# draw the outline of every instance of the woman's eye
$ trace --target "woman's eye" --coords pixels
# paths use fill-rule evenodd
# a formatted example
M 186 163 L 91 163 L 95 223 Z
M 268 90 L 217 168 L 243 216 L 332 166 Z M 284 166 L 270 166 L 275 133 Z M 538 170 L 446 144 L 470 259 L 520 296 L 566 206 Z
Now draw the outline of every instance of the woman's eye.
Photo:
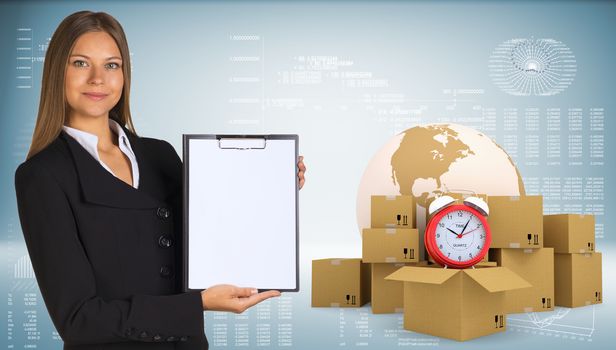
M 120 68 L 120 65 L 118 63 L 112 62 L 106 65 L 107 68 L 112 69 L 116 69 Z
M 87 63 L 85 61 L 81 60 L 77 60 L 73 62 L 73 65 L 76 67 L 86 67 L 87 65 Z

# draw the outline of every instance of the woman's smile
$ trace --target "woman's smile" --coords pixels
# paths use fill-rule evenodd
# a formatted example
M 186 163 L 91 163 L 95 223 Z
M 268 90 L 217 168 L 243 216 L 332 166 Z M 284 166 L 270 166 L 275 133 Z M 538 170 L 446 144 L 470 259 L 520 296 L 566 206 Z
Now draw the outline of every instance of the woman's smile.
M 108 96 L 109 95 L 105 93 L 95 92 L 84 92 L 83 95 L 90 99 L 94 101 L 98 101 L 102 100 Z

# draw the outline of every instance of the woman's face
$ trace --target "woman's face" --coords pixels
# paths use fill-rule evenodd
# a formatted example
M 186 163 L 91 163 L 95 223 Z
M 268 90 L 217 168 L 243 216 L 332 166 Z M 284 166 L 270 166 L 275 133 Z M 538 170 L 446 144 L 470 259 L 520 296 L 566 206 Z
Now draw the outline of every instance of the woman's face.
M 68 60 L 65 78 L 65 95 L 70 109 L 69 118 L 87 118 L 107 116 L 109 112 L 117 103 L 121 97 L 124 82 L 121 53 L 113 38 L 107 32 L 89 32 L 80 36 L 75 43 Z

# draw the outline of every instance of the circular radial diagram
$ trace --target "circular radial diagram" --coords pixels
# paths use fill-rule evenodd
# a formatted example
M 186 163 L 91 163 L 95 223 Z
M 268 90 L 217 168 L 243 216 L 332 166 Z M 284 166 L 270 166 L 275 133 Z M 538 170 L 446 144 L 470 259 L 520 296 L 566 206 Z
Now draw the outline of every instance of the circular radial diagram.
M 534 39 L 514 39 L 503 42 L 493 52 L 489 60 L 490 76 L 495 84 L 504 91 L 510 94 L 520 96 L 546 96 L 558 94 L 564 90 L 573 82 L 577 69 L 575 57 L 570 49 L 560 41 L 549 39 Z

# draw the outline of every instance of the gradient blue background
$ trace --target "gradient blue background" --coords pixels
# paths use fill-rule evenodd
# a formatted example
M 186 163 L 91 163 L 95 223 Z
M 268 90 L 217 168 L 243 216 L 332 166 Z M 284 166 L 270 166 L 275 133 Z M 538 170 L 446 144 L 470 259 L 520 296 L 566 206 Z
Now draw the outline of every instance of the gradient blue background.
M 0 288 L 7 302 L 0 302 L 4 322 L 2 342 L 9 348 L 23 348 L 27 343 L 44 349 L 61 348 L 33 278 L 15 279 L 14 264 L 26 254 L 16 210 L 13 180 L 15 167 L 25 159 L 36 117 L 45 44 L 61 20 L 70 13 L 84 9 L 109 12 L 121 22 L 127 34 L 133 63 L 131 105 L 137 133 L 170 141 L 181 155 L 182 133 L 296 133 L 300 135 L 300 153 L 306 157 L 308 181 L 300 196 L 301 292 L 264 304 L 242 316 L 206 313 L 206 332 L 211 339 L 216 325 L 227 327 L 228 347 L 238 347 L 236 334 L 249 340 L 248 347 L 257 347 L 257 329 L 270 329 L 271 347 L 278 347 L 278 331 L 291 329 L 292 348 L 383 347 L 408 347 L 417 342 L 425 346 L 511 349 L 523 347 L 604 348 L 616 340 L 612 327 L 616 319 L 611 298 L 615 287 L 609 277 L 616 264 L 611 256 L 616 244 L 612 231 L 616 226 L 611 210 L 615 208 L 611 136 L 616 130 L 611 119 L 614 108 L 616 4 L 587 1 L 496 2 L 480 1 L 340 1 L 256 2 L 74 1 L 36 2 L 0 2 L 0 187 L 3 265 Z M 456 122 L 477 128 L 502 143 L 506 134 L 519 136 L 517 166 L 525 179 L 574 176 L 603 178 L 605 184 L 601 200 L 547 201 L 547 205 L 602 204 L 605 215 L 596 217 L 604 232 L 595 245 L 604 253 L 604 305 L 571 310 L 546 328 L 509 327 L 507 332 L 464 343 L 458 343 L 401 330 L 401 315 L 372 315 L 368 306 L 358 310 L 310 309 L 310 259 L 361 256 L 355 209 L 357 186 L 369 158 L 393 135 L 416 124 L 445 121 Z M 514 38 L 551 38 L 562 42 L 574 52 L 578 69 L 573 84 L 556 96 L 511 96 L 499 90 L 489 79 L 488 58 L 497 45 Z M 524 153 L 524 108 L 538 107 L 544 116 L 545 108 L 562 108 L 562 166 L 547 166 L 542 155 L 538 165 L 528 165 Z M 587 109 L 604 108 L 604 166 L 590 166 L 588 157 L 583 158 L 584 166 L 567 166 L 567 108 L 584 108 L 585 142 L 588 136 Z M 309 84 L 286 84 L 284 77 L 301 71 L 301 56 L 334 56 L 353 63 L 334 72 L 367 72 L 381 83 L 381 87 L 352 88 L 322 71 L 322 80 Z M 32 88 L 17 89 L 17 28 L 31 28 L 33 48 Z M 517 133 L 503 130 L 502 109 L 517 107 L 521 114 Z M 39 339 L 28 340 L 22 323 L 31 321 L 35 309 Z M 488 107 L 497 110 L 495 127 L 486 126 L 480 112 Z M 232 35 L 257 35 L 258 41 L 231 41 Z M 257 77 L 256 83 L 231 83 L 230 77 Z M 481 89 L 483 93 L 451 95 L 451 89 Z M 256 62 L 238 63 L 232 57 L 260 57 Z M 35 293 L 36 305 L 26 305 L 26 293 Z M 368 99 L 390 97 L 389 101 L 374 104 Z M 525 316 L 510 316 L 510 326 Z M 415 116 L 405 111 L 420 109 L 424 112 Z M 12 334 L 7 332 L 11 312 Z

